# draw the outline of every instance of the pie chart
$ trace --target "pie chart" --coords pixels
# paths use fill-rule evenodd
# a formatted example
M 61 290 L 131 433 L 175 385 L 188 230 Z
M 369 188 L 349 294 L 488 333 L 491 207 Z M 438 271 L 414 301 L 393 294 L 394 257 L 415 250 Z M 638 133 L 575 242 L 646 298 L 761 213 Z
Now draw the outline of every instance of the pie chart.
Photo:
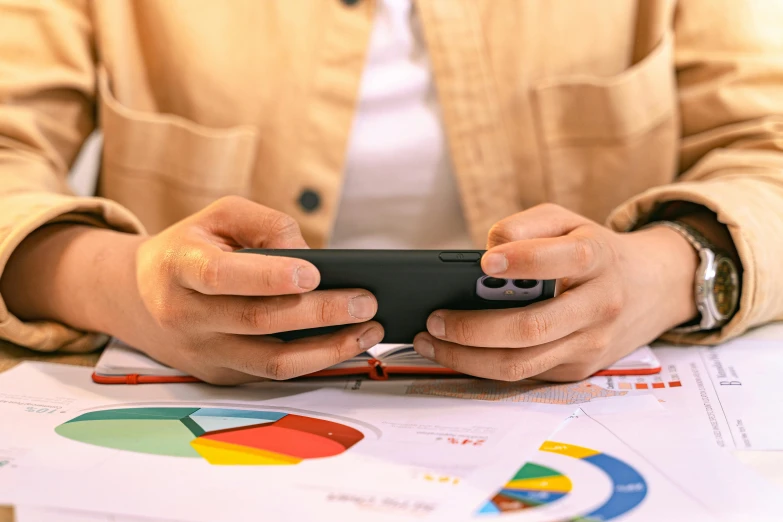
M 611 483 L 611 493 L 605 502 L 591 510 L 585 512 L 557 518 L 557 520 L 570 520 L 584 522 L 606 522 L 622 516 L 638 507 L 647 495 L 647 484 L 644 478 L 634 467 L 619 459 L 600 451 L 572 444 L 550 441 L 545 441 L 538 451 L 570 457 L 571 462 L 582 462 L 588 464 L 605 475 Z M 510 514 L 532 509 L 556 502 L 586 484 L 574 483 L 566 474 L 549 467 L 527 462 L 508 483 L 483 505 L 477 514 L 493 516 Z
M 55 428 L 56 433 L 71 440 L 102 447 L 163 456 L 201 458 L 214 465 L 295 465 L 305 460 L 336 456 L 346 451 L 364 438 L 363 433 L 352 427 L 333 421 L 302 415 L 275 411 L 204 407 L 140 407 L 102 410 L 85 413 Z
M 567 495 L 572 490 L 572 481 L 562 473 L 551 468 L 533 463 L 526 463 L 516 474 L 483 508 L 482 514 L 514 512 L 553 502 Z

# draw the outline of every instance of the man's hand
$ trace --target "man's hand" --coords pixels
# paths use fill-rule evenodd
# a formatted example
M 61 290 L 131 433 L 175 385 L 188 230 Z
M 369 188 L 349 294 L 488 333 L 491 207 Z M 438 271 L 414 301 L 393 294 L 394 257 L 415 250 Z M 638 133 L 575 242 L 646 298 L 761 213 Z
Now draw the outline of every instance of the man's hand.
M 657 337 L 665 331 L 696 316 L 693 292 L 693 282 L 697 265 L 696 251 L 679 234 L 662 226 L 628 234 L 617 233 L 553 204 L 544 204 L 512 216 L 496 224 L 490 232 L 487 252 L 482 259 L 482 269 L 489 276 L 516 279 L 558 279 L 558 295 L 552 299 L 516 309 L 477 311 L 436 311 L 427 319 L 428 332 L 417 335 L 414 346 L 420 354 L 461 372 L 487 378 L 514 381 L 530 377 L 559 381 L 583 379 Z
M 86 330 L 98 331 L 114 335 L 165 363 L 213 384 L 236 384 L 265 378 L 286 379 L 317 371 L 350 358 L 380 342 L 384 331 L 377 322 L 368 322 L 378 310 L 375 298 L 365 290 L 314 291 L 321 277 L 314 265 L 299 259 L 236 253 L 237 248 L 307 248 L 295 221 L 288 216 L 238 197 L 227 197 L 154 236 L 146 238 L 88 227 L 64 226 L 48 227 L 30 237 L 14 255 L 6 291 L 13 312 L 26 319 L 52 319 Z M 269 336 L 280 332 L 325 326 L 353 324 L 335 333 L 286 343 Z M 40 284 L 53 290 L 48 292 L 17 288 L 12 281 L 26 281 L 28 285 Z M 46 299 L 36 300 L 36 295 L 46 295 Z

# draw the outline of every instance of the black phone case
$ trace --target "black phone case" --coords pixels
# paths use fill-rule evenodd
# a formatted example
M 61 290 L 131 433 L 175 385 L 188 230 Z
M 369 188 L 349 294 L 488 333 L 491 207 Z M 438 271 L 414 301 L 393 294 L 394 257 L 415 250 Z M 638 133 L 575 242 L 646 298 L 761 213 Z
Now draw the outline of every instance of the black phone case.
M 426 320 L 432 312 L 439 309 L 474 310 L 521 307 L 553 297 L 555 289 L 555 280 L 544 281 L 542 295 L 529 301 L 499 301 L 482 299 L 476 292 L 477 280 L 484 275 L 479 263 L 484 251 L 475 250 L 453 251 L 429 250 L 347 250 L 313 249 L 291 250 L 245 249 L 238 252 L 305 259 L 317 267 L 321 275 L 319 290 L 350 288 L 366 289 L 375 295 L 378 302 L 378 311 L 374 319 L 383 325 L 385 330 L 384 343 L 411 343 L 416 334 L 426 330 Z M 333 331 L 340 327 L 328 327 L 287 332 L 275 336 L 281 339 L 290 340 Z

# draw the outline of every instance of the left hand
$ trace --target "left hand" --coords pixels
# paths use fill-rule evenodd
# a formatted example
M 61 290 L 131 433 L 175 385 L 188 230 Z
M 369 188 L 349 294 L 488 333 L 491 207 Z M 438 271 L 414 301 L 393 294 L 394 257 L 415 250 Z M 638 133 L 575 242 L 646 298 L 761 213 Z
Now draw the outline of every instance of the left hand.
M 460 372 L 486 378 L 514 381 L 530 377 L 556 381 L 569 381 L 583 379 L 654 339 L 664 332 L 696 316 L 692 284 L 698 262 L 696 252 L 688 242 L 676 232 L 664 227 L 655 227 L 632 233 L 618 233 L 556 205 L 544 204 L 514 215 L 496 224 L 489 233 L 488 250 L 481 260 L 483 271 L 490 276 L 513 279 L 558 279 L 558 292 L 555 298 L 519 308 L 477 311 L 436 310 L 428 319 L 427 331 L 416 336 L 414 346 L 421 355 Z

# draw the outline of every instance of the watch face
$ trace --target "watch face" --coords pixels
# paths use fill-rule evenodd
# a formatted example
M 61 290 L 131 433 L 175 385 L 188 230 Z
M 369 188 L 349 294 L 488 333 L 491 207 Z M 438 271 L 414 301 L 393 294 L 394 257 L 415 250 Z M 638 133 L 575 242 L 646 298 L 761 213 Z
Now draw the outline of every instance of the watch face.
M 713 296 L 717 311 L 721 316 L 726 317 L 732 315 L 736 308 L 739 294 L 737 272 L 733 262 L 728 258 L 722 257 L 717 260 L 715 276 L 713 282 Z

